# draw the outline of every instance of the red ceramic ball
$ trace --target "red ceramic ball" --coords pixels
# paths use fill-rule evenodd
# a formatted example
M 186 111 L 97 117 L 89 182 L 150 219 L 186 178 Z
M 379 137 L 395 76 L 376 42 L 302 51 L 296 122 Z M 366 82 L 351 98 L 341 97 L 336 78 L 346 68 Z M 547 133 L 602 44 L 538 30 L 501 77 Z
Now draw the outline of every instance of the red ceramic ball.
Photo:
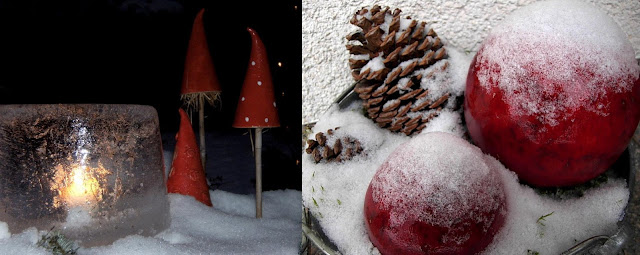
M 486 163 L 485 156 L 479 148 L 456 136 L 446 133 L 435 132 L 418 135 L 400 146 L 390 155 L 377 171 L 371 181 L 365 196 L 364 209 L 365 222 L 370 240 L 382 254 L 401 254 L 405 255 L 418 254 L 473 254 L 483 250 L 492 242 L 493 236 L 501 229 L 507 214 L 504 189 L 499 172 Z
M 472 61 L 467 78 L 464 108 L 465 119 L 471 138 L 483 151 L 496 157 L 508 168 L 516 173 L 521 180 L 535 186 L 569 186 L 583 183 L 601 174 L 612 165 L 625 149 L 640 120 L 640 70 L 632 47 L 625 34 L 609 16 L 589 3 L 574 1 L 549 1 L 534 3 L 513 13 L 488 35 Z

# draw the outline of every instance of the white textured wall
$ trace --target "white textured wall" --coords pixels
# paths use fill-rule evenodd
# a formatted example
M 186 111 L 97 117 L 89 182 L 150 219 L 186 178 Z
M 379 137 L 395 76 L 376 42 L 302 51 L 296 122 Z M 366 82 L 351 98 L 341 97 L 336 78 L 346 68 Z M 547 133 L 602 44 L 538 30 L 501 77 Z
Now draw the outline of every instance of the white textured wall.
M 460 0 L 388 0 L 384 1 L 362 0 L 343 1 L 337 0 L 318 1 L 310 0 L 302 0 L 302 120 L 303 124 L 316 121 L 340 93 L 353 83 L 348 64 L 349 55 L 345 47 L 346 41 L 345 36 L 358 28 L 348 23 L 354 12 L 363 7 L 370 7 L 376 4 L 401 9 L 404 16 L 410 16 L 414 19 L 428 22 L 439 35 L 448 41 L 450 46 L 474 53 L 493 26 L 518 7 L 526 5 L 537 0 L 480 0 L 476 1 Z M 627 34 L 636 52 L 636 57 L 640 57 L 640 0 L 587 0 L 602 9 L 612 17 Z

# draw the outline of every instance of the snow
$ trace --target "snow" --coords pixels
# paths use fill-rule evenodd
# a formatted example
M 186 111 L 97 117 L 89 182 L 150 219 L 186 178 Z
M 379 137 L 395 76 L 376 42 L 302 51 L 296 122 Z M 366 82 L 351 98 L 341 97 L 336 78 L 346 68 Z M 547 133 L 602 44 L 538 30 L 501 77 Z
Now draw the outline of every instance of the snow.
M 341 127 L 334 136 L 357 136 L 367 153 L 344 162 L 314 163 L 310 155 L 304 154 L 302 160 L 303 166 L 302 181 L 303 185 L 302 196 L 303 203 L 318 220 L 329 240 L 336 245 L 343 254 L 378 254 L 377 250 L 369 240 L 364 222 L 363 208 L 365 194 L 369 184 L 377 170 L 397 147 L 411 138 L 401 134 L 396 134 L 379 128 L 352 106 L 342 111 L 335 103 L 320 119 L 313 129 L 313 134 L 337 127 Z M 533 188 L 520 184 L 515 175 L 492 157 L 485 154 L 484 158 L 489 165 L 499 170 L 507 197 L 508 212 L 504 226 L 487 249 L 485 254 L 526 254 L 527 250 L 537 251 L 541 254 L 557 254 L 569 248 L 578 242 L 595 235 L 610 235 L 616 232 L 616 223 L 620 218 L 628 200 L 629 192 L 624 179 L 610 178 L 605 184 L 587 191 L 583 197 L 557 200 L 536 193 Z M 460 122 L 460 112 L 443 112 L 440 116 L 431 121 L 423 132 L 448 132 L 461 137 L 464 129 Z M 539 217 L 552 213 L 552 214 L 539 221 Z
M 485 250 L 485 254 L 523 254 L 528 250 L 536 251 L 540 254 L 558 254 L 565 251 L 579 242 L 596 235 L 613 235 L 617 229 L 616 223 L 622 219 L 624 209 L 628 201 L 629 193 L 625 180 L 613 178 L 601 186 L 587 191 L 583 197 L 558 200 L 538 195 L 532 188 L 518 183 L 515 173 L 509 171 L 499 162 L 490 156 L 486 156 L 489 162 L 499 169 L 506 187 L 508 209 L 509 213 L 502 231 L 495 238 L 493 243 Z M 538 218 L 549 214 L 542 221 Z
M 383 69 L 385 66 L 383 62 L 384 58 L 383 59 L 382 54 L 379 55 L 381 56 L 378 56 L 370 60 L 366 65 L 362 67 L 360 73 L 362 73 L 367 70 L 369 70 L 371 74 L 372 73 L 379 70 Z
M 461 137 L 465 134 L 465 130 L 462 124 L 462 120 L 461 115 L 457 112 L 446 109 L 440 112 L 439 116 L 429 121 L 428 124 L 422 132 L 434 132 L 438 131 L 451 133 L 457 135 Z
M 479 82 L 487 89 L 498 86 L 511 107 L 510 112 L 513 116 L 536 116 L 544 123 L 554 126 L 558 124 L 559 118 L 564 117 L 582 107 L 588 110 L 603 115 L 609 112 L 606 105 L 586 107 L 606 96 L 607 91 L 618 93 L 631 91 L 634 83 L 628 77 L 639 77 L 640 69 L 637 64 L 634 50 L 627 36 L 611 17 L 603 11 L 591 4 L 575 0 L 565 1 L 555 0 L 537 2 L 516 10 L 495 28 L 485 40 L 479 51 L 476 66 L 480 65 L 485 66 L 477 74 Z
M 6 222 L 0 222 L 0 239 L 5 239 L 11 237 L 11 234 L 9 230 L 8 225 Z
M 209 207 L 188 196 L 177 194 L 169 194 L 171 224 L 169 228 L 152 237 L 132 235 L 119 239 L 110 245 L 87 248 L 81 247 L 77 254 L 131 254 L 135 255 L 160 254 L 172 255 L 177 254 L 297 254 L 301 240 L 300 220 L 302 215 L 301 202 L 301 191 L 286 189 L 280 190 L 263 191 L 263 218 L 255 219 L 255 198 L 253 194 L 237 194 L 221 190 L 209 191 L 213 207 Z M 6 222 L 0 222 L 0 254 L 52 254 L 36 244 L 42 235 L 47 234 L 45 230 L 40 231 L 33 228 L 29 228 L 20 233 L 10 233 Z M 69 216 L 69 220 L 87 220 L 80 209 Z M 171 166 L 172 151 L 163 151 L 166 166 Z M 165 172 L 168 177 L 169 167 L 166 167 Z
M 419 134 L 398 147 L 386 160 L 374 176 L 369 187 L 373 203 L 380 205 L 380 210 L 389 211 L 389 229 L 385 235 L 397 237 L 407 236 L 407 230 L 396 228 L 410 222 L 421 222 L 429 226 L 435 226 L 451 229 L 461 221 L 469 221 L 484 227 L 485 232 L 499 214 L 506 215 L 504 206 L 505 194 L 496 168 L 490 168 L 484 161 L 482 151 L 459 137 L 448 133 L 436 132 Z M 456 236 L 453 232 L 442 233 L 443 242 L 454 240 L 459 245 L 469 239 L 471 235 Z M 407 245 L 418 245 L 406 250 L 420 250 L 420 244 L 407 242 Z

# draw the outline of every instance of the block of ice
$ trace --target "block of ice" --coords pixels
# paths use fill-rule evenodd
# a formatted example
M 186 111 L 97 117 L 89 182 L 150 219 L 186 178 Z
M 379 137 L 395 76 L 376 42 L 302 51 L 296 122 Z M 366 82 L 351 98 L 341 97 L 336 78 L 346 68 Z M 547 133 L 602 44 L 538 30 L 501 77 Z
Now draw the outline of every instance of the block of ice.
M 168 202 L 163 165 L 163 154 L 157 114 L 153 107 L 139 105 L 0 105 L 0 215 L 0 221 L 6 222 L 11 233 L 18 233 L 30 227 L 35 227 L 40 230 L 56 229 L 85 247 L 109 244 L 122 237 L 133 234 L 152 236 L 167 228 L 170 223 Z

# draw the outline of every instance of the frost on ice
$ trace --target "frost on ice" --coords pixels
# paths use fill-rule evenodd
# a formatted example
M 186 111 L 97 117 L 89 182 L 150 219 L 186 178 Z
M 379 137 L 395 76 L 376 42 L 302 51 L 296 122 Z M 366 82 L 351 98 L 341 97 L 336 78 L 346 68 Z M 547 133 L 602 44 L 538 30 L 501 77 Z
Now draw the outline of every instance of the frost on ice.
M 594 105 L 610 89 L 616 93 L 626 92 L 632 90 L 633 84 L 627 76 L 638 77 L 640 69 L 635 59 L 635 53 L 627 36 L 610 16 L 590 3 L 575 0 L 565 1 L 539 1 L 516 10 L 495 28 L 485 40 L 478 53 L 477 65 L 488 67 L 477 74 L 480 83 L 489 88 L 495 86 L 501 90 L 512 107 L 511 114 L 515 116 L 539 116 L 539 120 L 552 126 L 557 125 L 561 118 L 586 105 L 593 105 L 589 110 L 602 115 L 606 114 L 608 105 Z M 546 83 L 552 86 L 539 86 Z
M 372 241 L 383 253 L 400 248 L 402 252 L 417 251 L 429 251 L 435 254 L 466 253 L 474 253 L 486 247 L 502 225 L 506 213 L 504 188 L 497 169 L 488 166 L 480 149 L 455 135 L 441 132 L 431 132 L 420 134 L 397 148 L 378 169 L 369 186 L 364 206 L 367 227 Z
M 461 218 L 478 207 L 484 212 L 495 210 L 500 203 L 493 198 L 504 197 L 501 183 L 496 171 L 489 168 L 484 161 L 484 156 L 480 149 L 461 139 L 450 134 L 438 132 L 431 132 L 418 135 L 398 148 L 390 155 L 375 176 L 371 183 L 373 201 L 382 203 L 395 201 L 392 205 L 390 220 L 391 226 L 396 226 L 406 222 L 421 221 L 431 225 L 446 227 L 452 226 L 456 220 Z M 475 222 L 480 222 L 488 220 L 478 218 Z M 434 214 L 424 214 L 429 210 Z M 422 204 L 425 200 L 430 202 Z

